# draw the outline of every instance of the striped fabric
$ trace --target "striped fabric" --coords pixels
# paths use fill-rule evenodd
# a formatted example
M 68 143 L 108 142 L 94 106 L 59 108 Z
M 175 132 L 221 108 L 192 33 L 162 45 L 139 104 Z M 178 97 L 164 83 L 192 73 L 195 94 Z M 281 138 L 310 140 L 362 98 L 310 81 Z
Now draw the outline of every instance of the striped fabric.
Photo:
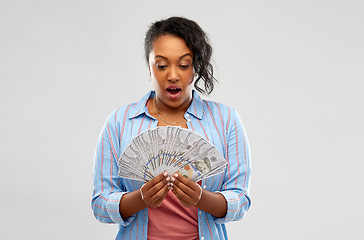
M 203 211 L 198 210 L 199 224 L 199 236 L 200 240 L 215 239 L 227 239 L 225 223 L 242 219 L 250 206 L 249 187 L 251 170 L 250 165 L 250 151 L 248 141 L 240 119 L 235 110 L 222 104 L 210 101 L 202 100 L 194 89 L 192 102 L 185 115 L 188 128 L 198 133 L 212 143 L 229 162 L 223 174 L 213 176 L 203 180 L 201 185 L 205 190 L 221 193 L 226 198 L 228 209 L 225 218 L 217 218 Z M 93 184 L 94 188 L 91 205 L 96 219 L 101 222 L 118 224 L 119 230 L 116 239 L 147 239 L 148 213 L 147 208 L 126 219 L 122 218 L 119 212 L 119 203 L 123 194 L 139 189 L 143 183 L 139 181 L 130 180 L 118 177 L 118 169 L 117 162 L 120 155 L 133 137 L 148 129 L 157 127 L 157 120 L 148 113 L 146 104 L 149 99 L 155 96 L 155 92 L 151 91 L 136 103 L 123 106 L 113 111 L 106 121 L 100 135 L 95 153 Z

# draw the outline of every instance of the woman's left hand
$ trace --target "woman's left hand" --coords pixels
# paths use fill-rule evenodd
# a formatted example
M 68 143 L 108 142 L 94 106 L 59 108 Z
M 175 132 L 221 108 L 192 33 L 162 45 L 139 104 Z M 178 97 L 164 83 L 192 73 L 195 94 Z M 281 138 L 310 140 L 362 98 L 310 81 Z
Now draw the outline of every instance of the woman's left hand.
M 170 186 L 172 190 L 172 191 L 184 207 L 189 207 L 194 206 L 198 203 L 202 196 L 202 188 L 196 183 L 187 178 L 180 174 L 176 173 L 174 173 L 171 177 L 171 182 Z

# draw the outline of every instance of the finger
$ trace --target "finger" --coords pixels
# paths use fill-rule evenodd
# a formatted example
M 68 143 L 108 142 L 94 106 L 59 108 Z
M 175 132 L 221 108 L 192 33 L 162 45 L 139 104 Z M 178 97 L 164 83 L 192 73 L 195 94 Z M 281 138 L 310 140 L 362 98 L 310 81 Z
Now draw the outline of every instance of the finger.
M 143 187 L 143 190 L 147 191 L 156 184 L 165 179 L 168 178 L 168 173 L 166 172 L 164 172 L 160 174 L 151 180 L 145 183 Z
M 194 190 L 192 189 L 188 186 L 187 186 L 182 182 L 176 179 L 173 181 L 172 182 L 174 187 L 178 187 L 183 193 L 191 197 L 194 195 Z
M 150 203 L 151 201 L 150 207 L 156 207 L 160 206 L 162 202 L 165 198 L 167 195 L 169 190 L 167 185 L 164 187 L 156 194 L 150 199 Z
M 161 191 L 166 185 L 168 189 L 168 181 L 165 179 L 161 179 L 163 180 L 157 183 L 146 191 L 145 192 L 144 188 L 142 189 L 144 197 L 147 198 L 151 198 L 160 191 Z
M 181 195 L 179 196 L 184 199 L 183 200 L 193 205 L 196 205 L 201 198 L 202 194 L 202 189 L 198 184 L 191 181 L 189 184 L 189 186 L 187 186 L 183 183 L 180 181 L 176 180 L 173 182 L 175 182 L 174 186 L 176 189 L 176 193 Z M 184 197 L 181 193 L 182 192 L 184 193 Z M 195 189 L 193 189 L 189 187 L 193 187 Z M 182 191 L 180 192 L 178 190 L 178 189 Z
M 182 191 L 182 194 L 180 194 L 181 192 L 178 191 L 178 186 L 177 188 L 172 190 L 172 191 L 177 198 L 184 207 L 189 207 L 194 205 L 190 203 L 190 200 L 186 201 L 185 199 L 187 199 L 183 197 L 184 195 Z
M 183 201 L 187 203 L 191 202 L 192 199 L 190 195 L 186 194 L 179 186 L 174 184 L 173 187 L 172 191 L 181 202 Z
M 164 191 L 163 195 L 158 199 L 154 202 L 152 207 L 156 207 L 160 206 L 162 202 L 165 198 L 167 196 L 168 192 L 169 191 L 168 186 L 166 186 L 161 190 Z
M 143 194 L 143 199 L 147 206 L 153 207 L 155 203 L 156 202 L 160 200 L 162 201 L 165 197 L 167 192 L 168 192 L 168 187 L 167 183 L 163 185 L 163 186 L 159 188 L 160 182 L 155 187 L 157 188 L 158 186 L 159 190 L 154 192 L 153 190 L 154 190 L 153 188 L 149 189 L 149 190 L 144 196 Z
M 178 180 L 191 188 L 195 190 L 197 190 L 198 186 L 196 189 L 196 183 L 193 181 L 189 179 L 178 173 L 174 173 L 173 175 L 172 173 L 172 178 L 178 179 Z
M 162 188 L 169 182 L 170 178 L 167 174 L 166 172 L 159 175 L 153 179 L 149 182 L 144 184 L 140 190 L 143 198 L 146 201 L 150 201 L 147 199 L 149 199 Z
M 192 197 L 192 196 L 196 195 L 196 191 L 198 194 L 200 191 L 200 187 L 194 182 L 188 179 L 181 175 L 177 174 L 173 174 L 172 177 L 171 181 L 176 185 L 180 187 L 185 193 Z

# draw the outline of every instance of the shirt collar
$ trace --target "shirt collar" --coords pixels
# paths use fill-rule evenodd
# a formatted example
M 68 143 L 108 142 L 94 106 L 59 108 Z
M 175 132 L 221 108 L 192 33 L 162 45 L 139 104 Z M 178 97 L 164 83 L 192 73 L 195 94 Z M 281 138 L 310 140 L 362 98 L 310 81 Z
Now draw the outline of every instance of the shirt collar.
M 148 99 L 152 98 L 155 96 L 155 92 L 156 91 L 152 90 L 145 95 L 136 103 L 135 103 L 133 107 L 131 107 L 130 112 L 129 118 L 131 119 L 136 117 L 142 114 L 146 114 L 146 115 L 150 116 L 147 107 L 147 103 Z M 192 98 L 193 96 L 192 102 L 187 111 L 190 114 L 201 120 L 203 115 L 203 104 L 202 100 L 196 90 L 192 90 Z
M 203 102 L 201 98 L 197 92 L 196 90 L 193 90 L 192 96 L 193 96 L 192 102 L 190 106 L 187 110 L 188 113 L 193 115 L 197 118 L 201 120 L 203 115 Z
M 155 91 L 151 90 L 153 91 L 150 91 L 146 94 L 136 103 L 135 103 L 133 107 L 131 107 L 130 112 L 129 118 L 131 119 L 136 117 L 142 114 L 146 114 L 149 116 L 148 110 L 146 104 L 149 98 L 153 98 L 155 95 Z

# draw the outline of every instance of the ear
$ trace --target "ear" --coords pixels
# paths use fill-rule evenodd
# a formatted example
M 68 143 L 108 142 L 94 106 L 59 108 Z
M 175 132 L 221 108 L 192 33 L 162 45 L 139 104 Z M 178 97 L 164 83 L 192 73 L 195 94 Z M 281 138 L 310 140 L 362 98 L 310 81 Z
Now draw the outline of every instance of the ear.
M 148 64 L 149 77 L 149 81 L 151 81 L 151 73 L 150 66 Z
M 150 76 L 151 74 L 150 65 L 148 63 L 148 69 Z

